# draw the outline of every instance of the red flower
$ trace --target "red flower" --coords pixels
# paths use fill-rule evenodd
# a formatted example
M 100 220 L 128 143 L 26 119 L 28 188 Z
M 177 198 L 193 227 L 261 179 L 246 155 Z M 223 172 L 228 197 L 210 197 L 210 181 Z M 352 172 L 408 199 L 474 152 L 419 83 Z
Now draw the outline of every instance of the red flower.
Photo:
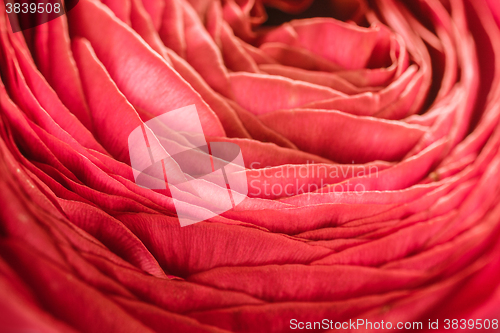
M 72 11 L 37 27 L 13 34 L 7 14 L 8 2 L 0 4 L 0 326 L 3 331 L 70 332 L 280 332 L 299 328 L 359 330 L 402 328 L 425 331 L 431 328 L 497 330 L 500 317 L 500 53 L 500 3 L 496 0 L 413 1 L 269 0 L 80 0 Z M 171 187 L 155 191 L 136 185 L 127 139 L 150 119 L 189 105 L 195 105 L 206 140 L 238 144 L 246 167 L 248 198 L 222 214 L 186 227 L 180 227 Z M 205 193 L 217 203 L 219 191 Z M 158 142 L 170 140 L 155 132 Z

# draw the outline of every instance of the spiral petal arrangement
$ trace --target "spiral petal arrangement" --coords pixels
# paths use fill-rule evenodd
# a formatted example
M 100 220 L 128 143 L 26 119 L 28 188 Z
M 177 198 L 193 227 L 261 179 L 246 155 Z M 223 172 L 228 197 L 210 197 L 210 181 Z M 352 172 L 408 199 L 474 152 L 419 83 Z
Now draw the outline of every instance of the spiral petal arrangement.
M 82 0 L 66 14 L 36 27 L 13 33 L 3 0 L 0 5 L 0 327 L 48 332 L 286 332 L 292 320 L 307 322 L 363 320 L 374 322 L 422 322 L 424 332 L 430 320 L 475 319 L 500 320 L 500 3 L 496 0 L 351 0 Z M 205 136 L 210 140 L 238 144 L 245 163 L 249 197 L 234 208 L 205 221 L 181 228 L 170 190 L 151 190 L 135 184 L 127 138 L 131 132 L 156 116 L 195 104 Z

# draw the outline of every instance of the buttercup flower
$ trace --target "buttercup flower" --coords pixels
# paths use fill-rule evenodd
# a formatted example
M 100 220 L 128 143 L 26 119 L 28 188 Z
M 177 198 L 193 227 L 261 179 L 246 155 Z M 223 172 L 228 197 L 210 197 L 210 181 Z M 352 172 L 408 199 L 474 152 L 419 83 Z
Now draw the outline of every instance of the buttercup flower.
M 304 329 L 358 331 L 393 329 L 416 331 L 497 330 L 500 310 L 500 4 L 499 0 L 92 0 L 73 1 L 63 16 L 38 18 L 34 27 L 14 32 L 23 19 L 21 1 L 0 0 L 0 332 L 284 332 Z M 190 117 L 174 114 L 174 110 L 191 110 Z

